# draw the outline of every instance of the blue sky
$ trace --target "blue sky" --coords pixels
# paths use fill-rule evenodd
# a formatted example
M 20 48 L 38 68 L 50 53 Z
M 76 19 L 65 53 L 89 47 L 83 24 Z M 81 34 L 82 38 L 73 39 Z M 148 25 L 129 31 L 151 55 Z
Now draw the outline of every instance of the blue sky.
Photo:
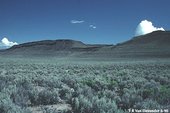
M 32 41 L 43 40 L 68 39 L 78 40 L 85 43 L 110 44 L 114 44 L 122 42 L 127 40 L 133 37 L 136 29 L 138 25 L 142 20 L 146 20 L 151 21 L 154 25 L 158 27 L 162 27 L 166 30 L 170 30 L 170 9 L 169 7 L 170 1 L 168 0 L 114 0 L 0 0 L 0 39 L 7 37 L 11 41 L 19 43 L 23 43 Z

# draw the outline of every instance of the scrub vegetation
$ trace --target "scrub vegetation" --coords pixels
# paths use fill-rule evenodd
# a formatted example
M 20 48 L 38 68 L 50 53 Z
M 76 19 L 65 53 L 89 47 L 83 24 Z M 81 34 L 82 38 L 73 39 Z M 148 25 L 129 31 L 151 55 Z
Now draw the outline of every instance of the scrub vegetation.
M 128 109 L 170 109 L 170 62 L 166 61 L 157 60 L 153 61 L 114 61 L 110 62 L 104 61 L 72 61 L 62 60 L 62 61 L 54 59 L 44 60 L 45 59 L 40 60 L 8 59 L 4 58 L 0 60 L 0 109 L 1 113 L 128 113 Z

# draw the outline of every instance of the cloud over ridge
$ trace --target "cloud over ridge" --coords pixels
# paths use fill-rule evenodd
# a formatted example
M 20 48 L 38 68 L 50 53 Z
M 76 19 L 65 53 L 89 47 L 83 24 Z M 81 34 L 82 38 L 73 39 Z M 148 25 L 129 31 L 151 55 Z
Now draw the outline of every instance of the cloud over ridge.
M 5 37 L 1 40 L 0 45 L 1 46 L 10 47 L 14 45 L 17 45 L 19 43 L 10 41 L 9 42 L 8 38 Z
M 154 26 L 151 21 L 145 20 L 144 20 L 140 22 L 136 29 L 135 36 L 143 35 L 146 34 L 150 33 L 154 31 L 159 31 L 157 30 L 165 31 L 164 28 L 160 27 L 160 28 Z

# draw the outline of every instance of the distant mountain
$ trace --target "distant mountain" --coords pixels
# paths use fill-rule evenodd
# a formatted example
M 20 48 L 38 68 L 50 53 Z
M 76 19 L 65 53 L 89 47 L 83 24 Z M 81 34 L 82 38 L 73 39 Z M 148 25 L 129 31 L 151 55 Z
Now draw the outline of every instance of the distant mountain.
M 127 41 L 116 45 L 110 48 L 106 48 L 105 50 L 98 51 L 97 54 L 102 54 L 110 55 L 112 57 L 169 57 L 170 59 L 170 31 L 156 31 L 148 34 L 135 37 Z
M 170 55 L 170 31 L 157 31 L 144 35 L 132 38 L 132 39 L 117 46 L 116 49 L 118 52 L 119 50 L 119 49 L 123 48 L 122 52 L 127 52 L 125 53 L 130 52 L 128 53 L 132 52 L 132 55 L 134 52 L 134 55 L 138 56 L 142 56 L 159 57 L 169 57 Z
M 69 56 L 74 57 L 91 57 L 98 58 L 96 57 L 113 58 L 130 58 L 139 57 L 143 58 L 148 57 L 152 58 L 159 57 L 166 57 L 170 58 L 170 31 L 156 31 L 151 33 L 133 38 L 125 42 L 117 44 L 118 45 L 107 45 L 103 44 L 97 45 L 91 44 L 85 44 L 79 41 L 65 39 L 59 40 L 48 40 L 32 42 L 16 45 L 8 49 L 4 50 L 0 52 L 0 55 L 7 55 L 28 56 L 46 56 L 61 57 L 65 57 Z
M 101 44 L 103 45 L 95 44 L 85 44 L 80 41 L 78 41 L 67 39 L 62 39 L 60 40 L 47 40 L 31 42 L 21 44 L 12 46 L 12 47 L 5 50 L 1 50 L 0 55 L 4 55 L 21 56 L 54 56 L 58 57 L 75 56 L 77 54 L 90 52 L 88 51 L 95 51 L 100 48 L 108 45 Z
M 69 50 L 72 48 L 86 47 L 87 46 L 83 43 L 79 41 L 72 40 L 66 39 L 62 39 L 64 40 L 47 40 L 32 42 L 24 43 L 19 45 L 15 45 L 7 50 L 12 51 L 21 51 L 25 50 L 26 51 L 31 51 L 29 50 L 34 51 L 54 51 Z
M 155 31 L 153 32 L 148 34 L 135 37 L 130 40 L 123 43 L 120 45 L 144 45 L 148 47 L 154 46 L 155 47 L 159 47 L 163 46 L 167 45 L 166 46 L 170 44 L 170 31 Z

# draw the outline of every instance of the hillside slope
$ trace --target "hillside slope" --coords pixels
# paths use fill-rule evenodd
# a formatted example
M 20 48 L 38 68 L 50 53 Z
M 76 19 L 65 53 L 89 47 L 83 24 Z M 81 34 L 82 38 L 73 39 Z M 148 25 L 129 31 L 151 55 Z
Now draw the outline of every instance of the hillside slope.
M 170 55 L 170 32 L 158 31 L 157 31 L 144 35 L 132 38 L 132 39 L 128 41 L 116 46 L 116 48 L 114 48 L 114 51 L 132 56 L 142 56 L 159 57 L 169 57 Z
M 78 41 L 67 39 L 62 39 L 60 40 L 47 40 L 32 42 L 25 43 L 17 45 L 12 46 L 12 47 L 5 50 L 1 50 L 0 53 L 0 55 L 20 56 L 42 56 L 40 57 L 45 56 L 61 57 L 72 56 L 76 56 L 78 54 L 86 53 L 90 51 L 95 51 L 102 47 L 107 46 L 109 45 L 104 45 L 85 44 L 80 41 Z
M 8 49 L 4 50 L 0 52 L 0 55 L 4 55 L 25 56 L 42 56 L 63 57 L 74 57 L 78 58 L 79 57 L 83 57 L 87 58 L 88 57 L 99 58 L 103 57 L 104 58 L 123 58 L 146 57 L 156 58 L 159 57 L 166 57 L 170 58 L 170 31 L 156 31 L 151 33 L 133 38 L 125 42 L 115 45 L 108 45 L 100 44 L 102 45 L 85 44 L 79 41 L 65 39 L 59 40 L 48 40 L 33 42 L 26 43 L 18 45 L 16 45 Z
M 143 57 L 169 57 L 170 59 L 170 32 L 168 31 L 157 31 L 144 35 L 136 37 L 133 38 L 127 41 L 116 45 L 111 47 L 101 48 L 100 50 L 93 53 L 92 54 L 96 56 L 110 57 L 123 58 Z

